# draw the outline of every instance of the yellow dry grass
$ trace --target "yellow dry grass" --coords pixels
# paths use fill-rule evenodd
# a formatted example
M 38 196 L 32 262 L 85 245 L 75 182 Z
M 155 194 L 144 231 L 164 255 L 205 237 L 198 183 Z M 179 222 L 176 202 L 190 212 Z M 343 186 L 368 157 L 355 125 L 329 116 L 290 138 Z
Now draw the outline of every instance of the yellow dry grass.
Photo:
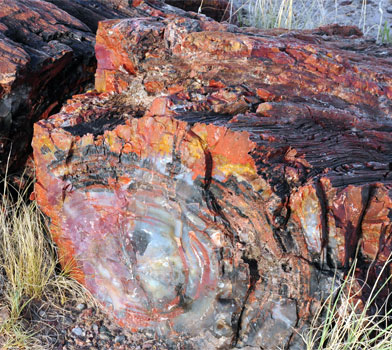
M 378 279 L 372 288 L 369 296 L 367 300 L 364 304 L 360 300 L 360 296 L 364 287 L 360 288 L 357 280 L 354 276 L 354 272 L 356 268 L 356 260 L 350 272 L 338 289 L 331 291 L 324 304 L 315 316 L 308 334 L 303 336 L 304 341 L 306 344 L 306 350 L 392 350 L 392 310 L 388 308 L 389 297 L 384 300 L 382 305 L 378 310 L 370 312 L 371 308 L 374 308 L 374 301 L 379 295 L 381 290 L 386 286 L 390 279 L 382 283 Z M 389 269 L 390 259 L 384 265 L 383 270 Z M 365 286 L 368 281 L 363 281 L 362 285 Z M 381 276 L 383 271 L 378 275 Z
M 341 4 L 336 0 L 331 8 L 330 1 L 324 0 L 229 0 L 228 10 L 230 13 L 230 20 L 235 16 L 239 19 L 240 25 L 249 26 L 266 29 L 271 28 L 302 29 L 311 29 L 328 24 L 337 23 L 339 13 L 342 12 Z M 353 16 L 352 25 L 358 26 L 362 31 L 366 35 L 376 29 L 376 41 L 379 43 L 390 43 L 392 40 L 390 33 L 389 24 L 384 19 L 384 12 L 381 0 L 379 3 L 379 11 L 380 15 L 378 24 L 370 24 L 368 16 L 368 0 L 360 0 L 361 7 L 356 16 Z M 249 14 L 245 16 L 243 14 L 243 10 Z
M 69 271 L 56 272 L 56 267 L 58 263 L 55 246 L 48 237 L 47 231 L 42 215 L 35 202 L 26 201 L 26 191 L 21 191 L 13 188 L 13 195 L 10 194 L 10 186 L 4 179 L 4 191 L 0 195 L 0 273 L 2 284 L 0 282 L 0 349 L 4 350 L 13 349 L 44 349 L 29 326 L 28 322 L 24 322 L 23 317 L 32 302 L 38 300 L 44 303 L 49 303 L 53 307 L 61 307 L 70 298 L 81 298 L 86 300 L 87 295 L 83 287 L 73 280 L 67 277 Z

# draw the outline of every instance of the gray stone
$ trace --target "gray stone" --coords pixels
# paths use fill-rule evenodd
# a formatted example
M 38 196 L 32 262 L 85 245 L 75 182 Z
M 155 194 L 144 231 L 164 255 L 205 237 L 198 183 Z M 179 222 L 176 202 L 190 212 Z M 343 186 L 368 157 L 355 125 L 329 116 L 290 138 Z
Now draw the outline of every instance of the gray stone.
M 77 305 L 76 308 L 77 310 L 81 311 L 85 309 L 86 308 L 86 304 L 82 303 L 81 303 Z
M 120 336 L 116 336 L 114 340 L 116 343 L 123 343 L 125 340 L 125 336 L 123 335 L 118 335 Z
M 72 329 L 72 333 L 77 336 L 80 337 L 84 337 L 85 335 L 85 333 L 83 329 L 79 327 L 76 327 Z
M 96 333 L 100 332 L 99 331 L 99 328 L 97 324 L 94 323 L 92 326 L 93 331 Z

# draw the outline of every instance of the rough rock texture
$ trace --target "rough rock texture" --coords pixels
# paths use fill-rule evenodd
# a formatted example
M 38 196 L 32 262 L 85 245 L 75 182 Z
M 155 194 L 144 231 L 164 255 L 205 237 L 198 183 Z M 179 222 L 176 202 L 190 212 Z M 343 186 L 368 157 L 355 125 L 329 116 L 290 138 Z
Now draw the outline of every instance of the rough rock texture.
M 12 149 L 9 165 L 13 170 L 21 166 L 31 151 L 30 146 L 34 122 L 58 111 L 66 98 L 80 91 L 93 77 L 96 65 L 94 54 L 95 33 L 98 21 L 110 18 L 128 17 L 129 13 L 112 10 L 96 1 L 86 0 L 37 1 L 25 0 L 0 0 L 0 174 L 4 174 L 9 154 Z
M 391 250 L 392 204 L 392 66 L 392 49 L 365 46 L 356 28 L 333 26 L 306 32 L 260 31 L 221 24 L 196 15 L 181 17 L 154 2 L 152 8 L 145 2 L 138 7 L 150 17 L 106 21 L 100 24 L 96 47 L 97 60 L 96 92 L 76 96 L 56 115 L 35 125 L 33 145 L 37 171 L 36 198 L 50 221 L 51 232 L 59 247 L 63 262 L 72 262 L 76 265 L 75 276 L 85 284 L 121 324 L 133 329 L 150 328 L 167 337 L 185 333 L 199 349 L 240 347 L 302 349 L 299 333 L 305 328 L 325 293 L 329 292 L 336 267 L 343 276 L 359 248 L 359 276 L 374 258 L 368 283 L 372 283 Z

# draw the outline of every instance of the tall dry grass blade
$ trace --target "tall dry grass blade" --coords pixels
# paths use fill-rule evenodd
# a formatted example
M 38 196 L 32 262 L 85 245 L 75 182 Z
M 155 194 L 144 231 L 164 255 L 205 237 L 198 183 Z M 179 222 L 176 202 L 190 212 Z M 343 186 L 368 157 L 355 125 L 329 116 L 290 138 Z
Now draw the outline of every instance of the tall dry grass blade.
M 337 289 L 332 290 L 322 306 L 318 311 L 313 320 L 310 330 L 303 338 L 307 350 L 319 350 L 323 349 L 330 350 L 392 350 L 392 326 L 391 322 L 392 310 L 388 309 L 389 304 L 389 296 L 383 303 L 379 309 L 372 313 L 368 312 L 374 304 L 381 291 L 389 284 L 391 277 L 390 275 L 382 284 L 380 278 L 392 262 L 390 257 L 379 273 L 370 291 L 370 295 L 364 304 L 360 301 L 360 296 L 368 280 L 368 275 L 362 283 L 362 287 L 358 288 L 358 282 L 354 275 L 356 267 L 357 259 L 348 274 Z
M 22 321 L 25 311 L 33 300 L 39 300 L 43 303 L 48 303 L 55 307 L 61 308 L 69 297 L 89 302 L 93 299 L 78 282 L 67 277 L 66 271 L 56 275 L 55 271 L 58 261 L 55 248 L 49 237 L 42 215 L 35 202 L 30 202 L 26 199 L 28 189 L 12 188 L 5 177 L 3 184 L 3 190 L 0 194 L 0 273 L 4 275 L 5 283 L 0 304 L 7 312 L 7 317 L 0 322 L 0 350 L 17 349 L 45 349 L 41 347 L 33 332 L 26 328 Z

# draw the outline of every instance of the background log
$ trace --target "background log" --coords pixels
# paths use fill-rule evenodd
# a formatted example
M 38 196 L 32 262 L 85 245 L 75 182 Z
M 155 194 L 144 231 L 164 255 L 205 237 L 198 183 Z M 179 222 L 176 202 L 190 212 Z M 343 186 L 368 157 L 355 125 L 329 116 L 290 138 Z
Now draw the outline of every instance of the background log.
M 230 21 L 230 23 L 236 23 L 238 10 L 236 6 L 232 3 L 226 0 L 208 0 L 204 1 L 198 0 L 166 0 L 165 3 L 183 9 L 187 11 L 199 12 L 219 22 L 226 21 Z
M 166 11 L 155 2 L 153 8 L 143 2 L 139 7 L 150 17 L 107 21 L 100 23 L 96 48 L 97 59 L 96 92 L 76 96 L 56 115 L 35 125 L 33 145 L 37 171 L 36 198 L 49 219 L 51 232 L 59 247 L 63 263 L 75 261 L 75 276 L 86 285 L 119 322 L 131 328 L 152 328 L 165 337 L 184 333 L 197 348 L 258 347 L 271 350 L 277 346 L 295 349 L 303 347 L 298 335 L 308 324 L 313 313 L 330 289 L 336 267 L 340 276 L 347 272 L 358 248 L 359 262 L 357 274 L 362 277 L 373 260 L 369 283 L 373 283 L 391 251 L 391 172 L 392 58 L 390 48 L 369 46 L 355 28 L 332 26 L 304 32 L 261 31 L 220 24 L 197 15 L 180 16 Z
M 31 142 L 34 122 L 58 111 L 65 100 L 74 94 L 83 91 L 87 84 L 92 82 L 96 66 L 94 51 L 95 37 L 98 21 L 110 18 L 122 18 L 132 15 L 132 10 L 114 10 L 94 0 L 79 1 L 61 0 L 41 1 L 19 0 L 0 0 L 0 174 L 4 175 L 7 165 L 10 172 L 20 170 L 31 152 Z

